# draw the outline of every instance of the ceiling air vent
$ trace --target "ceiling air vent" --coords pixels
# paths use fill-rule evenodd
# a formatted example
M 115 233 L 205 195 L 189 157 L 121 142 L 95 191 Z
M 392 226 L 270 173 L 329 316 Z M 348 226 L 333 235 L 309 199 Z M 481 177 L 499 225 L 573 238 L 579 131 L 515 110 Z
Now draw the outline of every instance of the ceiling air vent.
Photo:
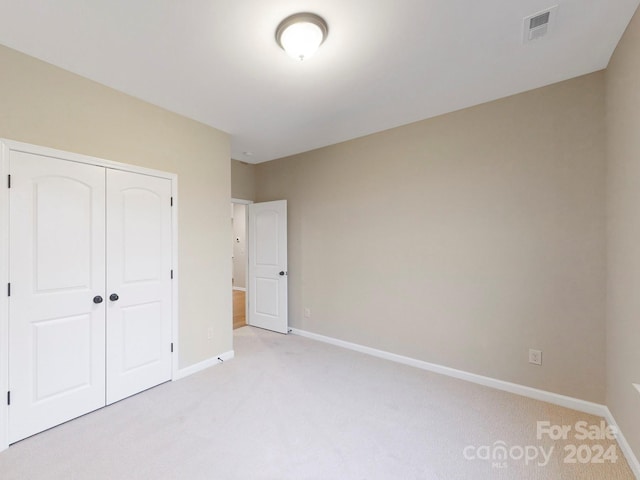
M 548 34 L 551 29 L 554 22 L 557 10 L 557 5 L 524 18 L 523 41 L 526 43 L 543 37 Z

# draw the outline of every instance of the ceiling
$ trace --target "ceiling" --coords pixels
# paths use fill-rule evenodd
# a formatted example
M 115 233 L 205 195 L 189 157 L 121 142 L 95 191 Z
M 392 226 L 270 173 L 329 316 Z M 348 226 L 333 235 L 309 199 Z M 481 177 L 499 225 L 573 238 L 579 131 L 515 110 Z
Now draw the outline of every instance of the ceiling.
M 257 163 L 321 147 L 514 94 L 605 68 L 612 53 L 640 0 L 169 0 L 0 0 L 0 43 L 136 97 L 230 133 L 233 159 Z M 298 63 L 278 48 L 273 36 L 280 20 L 299 11 L 311 11 L 324 17 L 329 25 L 329 36 L 314 58 Z M 558 4 L 556 21 L 547 37 L 525 44 L 522 40 L 523 18 Z

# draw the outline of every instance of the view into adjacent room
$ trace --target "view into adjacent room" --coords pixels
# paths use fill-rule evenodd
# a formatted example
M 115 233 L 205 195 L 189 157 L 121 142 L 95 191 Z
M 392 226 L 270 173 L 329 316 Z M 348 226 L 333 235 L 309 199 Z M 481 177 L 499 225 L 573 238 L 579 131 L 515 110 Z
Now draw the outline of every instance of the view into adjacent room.
M 235 329 L 246 325 L 246 275 L 247 265 L 246 242 L 246 205 L 239 203 L 231 203 L 231 215 L 232 237 L 232 278 L 233 300 L 233 328 Z

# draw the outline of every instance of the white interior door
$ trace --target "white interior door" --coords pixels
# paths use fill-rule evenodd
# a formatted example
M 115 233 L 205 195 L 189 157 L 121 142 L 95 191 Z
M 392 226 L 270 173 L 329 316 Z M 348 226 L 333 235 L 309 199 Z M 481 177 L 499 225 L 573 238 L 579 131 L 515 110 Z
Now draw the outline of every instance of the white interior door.
M 10 395 L 9 442 L 14 442 L 103 406 L 105 399 L 105 303 L 102 299 L 105 286 L 105 175 L 104 168 L 13 150 L 8 161 L 11 177 L 10 202 L 10 244 L 9 267 L 10 289 L 9 306 L 9 361 Z
M 271 202 L 248 204 L 249 212 L 249 284 L 248 288 L 249 296 L 248 321 L 250 325 L 271 330 L 282 333 L 288 333 L 288 285 L 287 262 L 287 204 L 285 200 Z
M 108 169 L 107 174 L 107 288 L 106 292 L 107 316 L 107 405 L 171 379 L 172 364 L 171 343 L 171 181 L 167 179 L 117 170 Z

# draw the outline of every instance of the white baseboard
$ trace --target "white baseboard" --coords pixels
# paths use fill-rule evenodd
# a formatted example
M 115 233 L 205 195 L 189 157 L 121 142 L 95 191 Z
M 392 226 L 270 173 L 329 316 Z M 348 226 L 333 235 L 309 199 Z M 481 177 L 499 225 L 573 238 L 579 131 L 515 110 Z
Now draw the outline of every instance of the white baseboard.
M 235 354 L 233 350 L 231 350 L 214 357 L 182 369 L 179 369 L 176 376 L 172 379 L 175 381 L 186 377 L 199 372 L 206 369 L 220 364 L 228 360 L 233 359 Z
M 604 416 L 610 426 L 614 427 L 616 434 L 616 438 L 620 448 L 628 462 L 629 465 L 637 480 L 640 479 L 640 463 L 631 448 L 609 409 L 605 406 L 606 412 Z
M 542 401 L 605 418 L 609 425 L 613 426 L 618 433 L 616 437 L 621 449 L 637 479 L 640 479 L 640 465 L 637 458 L 630 447 L 607 406 L 534 388 L 439 365 L 388 352 L 299 329 L 291 328 L 291 333 L 304 337 L 399 363 L 489 387 Z
M 542 390 L 471 373 L 464 371 L 427 362 L 396 354 L 356 344 L 298 329 L 292 329 L 292 333 L 309 338 L 392 361 L 482 385 L 558 405 L 587 413 L 604 417 L 606 413 L 606 406 Z
M 246 288 L 242 287 L 235 287 L 234 285 L 233 290 L 242 291 L 246 292 Z

